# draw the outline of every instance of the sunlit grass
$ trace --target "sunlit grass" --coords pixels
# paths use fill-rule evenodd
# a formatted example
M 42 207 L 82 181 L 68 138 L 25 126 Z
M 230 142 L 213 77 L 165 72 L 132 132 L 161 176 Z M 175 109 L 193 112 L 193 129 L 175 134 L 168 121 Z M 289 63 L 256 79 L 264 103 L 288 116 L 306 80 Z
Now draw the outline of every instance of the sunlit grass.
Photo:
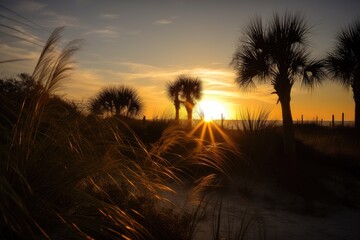
M 0 225 L 1 237 L 16 239 L 25 236 L 29 239 L 68 239 L 160 239 L 165 237 L 173 239 L 192 239 L 204 204 L 203 197 L 198 200 L 196 196 L 204 196 L 206 186 L 212 184 L 218 173 L 225 173 L 228 168 L 223 151 L 226 147 L 219 145 L 210 125 L 205 128 L 210 136 L 210 143 L 205 143 L 205 135 L 202 140 L 190 135 L 180 126 L 173 126 L 167 123 L 160 137 L 145 143 L 130 126 L 131 122 L 115 117 L 104 119 L 89 115 L 85 116 L 72 105 L 55 96 L 55 91 L 69 75 L 72 68 L 72 56 L 79 47 L 79 41 L 72 41 L 62 50 L 58 49 L 61 29 L 56 29 L 49 39 L 41 54 L 32 77 L 44 87 L 34 96 L 26 97 L 19 102 L 13 102 L 9 99 L 2 98 L 3 102 L 15 107 L 13 111 L 8 111 L 8 115 L 1 115 L 1 128 L 1 141 L 0 184 L 1 212 Z M 184 179 L 191 182 L 194 187 L 183 205 L 195 204 L 195 212 L 188 212 L 188 208 L 172 209 L 173 214 L 165 216 L 162 204 L 171 200 L 164 197 L 164 192 L 176 194 L 171 185 L 176 184 L 184 185 Z M 190 179 L 183 176 L 193 176 Z

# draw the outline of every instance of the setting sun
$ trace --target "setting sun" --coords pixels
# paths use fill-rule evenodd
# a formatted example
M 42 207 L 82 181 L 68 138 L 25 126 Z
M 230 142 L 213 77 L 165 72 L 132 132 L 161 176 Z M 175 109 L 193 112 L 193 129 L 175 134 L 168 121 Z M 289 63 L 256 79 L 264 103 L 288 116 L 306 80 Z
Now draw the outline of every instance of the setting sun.
M 200 102 L 200 110 L 202 113 L 205 121 L 209 122 L 209 121 L 217 119 L 221 119 L 226 113 L 224 106 L 220 103 L 222 102 L 211 100 L 204 100 Z

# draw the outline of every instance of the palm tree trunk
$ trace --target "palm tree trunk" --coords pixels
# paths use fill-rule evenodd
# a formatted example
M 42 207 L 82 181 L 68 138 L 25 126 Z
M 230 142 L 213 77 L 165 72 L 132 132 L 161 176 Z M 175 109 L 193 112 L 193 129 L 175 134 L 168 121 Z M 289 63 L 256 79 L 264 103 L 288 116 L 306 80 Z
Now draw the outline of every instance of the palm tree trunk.
M 191 128 L 192 124 L 192 108 L 188 107 L 186 107 L 187 114 L 188 118 L 187 117 L 188 122 L 188 126 L 190 126 Z
M 283 124 L 283 135 L 284 153 L 284 157 L 291 163 L 295 163 L 296 159 L 295 140 L 294 129 L 291 111 L 290 104 L 290 94 L 286 94 L 289 96 L 283 96 L 281 97 L 279 96 L 280 101 L 282 110 Z
M 179 120 L 179 108 L 176 107 L 176 111 L 175 120 L 177 123 Z
M 179 122 L 179 116 L 180 106 L 180 102 L 178 98 L 176 98 L 174 103 L 175 107 L 175 121 L 178 122 Z
M 360 129 L 360 101 L 355 101 L 355 127 L 356 129 Z
M 188 122 L 188 126 L 191 127 L 192 125 L 192 117 L 193 107 L 194 105 L 189 96 L 187 96 L 187 99 L 185 103 L 185 107 L 187 112 L 188 120 L 187 118 Z
M 356 129 L 360 129 L 360 80 L 360 76 L 358 79 L 354 79 L 354 83 L 352 86 L 354 102 L 355 102 L 355 127 Z
M 360 129 L 360 97 L 357 98 L 359 99 L 354 98 L 355 106 L 355 127 L 356 129 Z

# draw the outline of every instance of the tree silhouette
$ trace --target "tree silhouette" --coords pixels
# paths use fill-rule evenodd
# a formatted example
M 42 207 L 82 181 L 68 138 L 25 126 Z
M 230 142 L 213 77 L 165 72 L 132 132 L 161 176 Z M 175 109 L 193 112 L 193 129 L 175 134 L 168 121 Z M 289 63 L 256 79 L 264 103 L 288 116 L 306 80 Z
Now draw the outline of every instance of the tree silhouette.
M 326 66 L 329 73 L 333 76 L 333 80 L 340 82 L 345 88 L 351 87 L 353 91 L 353 96 L 355 104 L 355 127 L 359 129 L 360 127 L 360 20 L 357 21 L 345 28 L 340 31 L 337 36 L 337 43 L 333 51 L 334 52 L 329 53 L 326 59 Z
M 15 124 L 22 109 L 28 109 L 31 102 L 36 100 L 40 95 L 43 90 L 43 87 L 40 82 L 34 80 L 29 74 L 25 73 L 17 74 L 17 78 L 8 78 L 0 79 L 0 130 L 4 128 L 8 128 Z
M 138 94 L 136 90 L 125 86 L 118 86 L 114 87 L 109 87 L 105 88 L 98 93 L 90 102 L 90 111 L 95 114 L 100 115 L 108 115 L 113 116 L 111 115 L 119 116 L 134 117 L 138 115 L 141 111 L 143 107 L 142 101 Z
M 239 45 L 233 56 L 231 64 L 237 72 L 236 81 L 241 88 L 247 88 L 255 86 L 255 80 L 259 83 L 265 83 L 269 82 L 273 86 L 275 91 L 273 93 L 278 95 L 278 101 L 281 105 L 283 122 L 283 137 L 285 158 L 295 161 L 295 141 L 292 116 L 290 106 L 292 85 L 298 80 L 301 80 L 303 85 L 308 87 L 312 87 L 321 81 L 324 74 L 322 61 L 310 58 L 306 50 L 306 42 L 309 29 L 302 15 L 285 13 L 281 18 L 277 13 L 268 25 L 264 27 L 261 18 L 254 18 L 245 31 L 245 39 L 239 43 Z
M 188 120 L 189 124 L 191 124 L 192 119 L 192 115 L 193 109 L 196 104 L 196 101 L 201 99 L 202 95 L 202 83 L 200 79 L 186 76 L 179 76 L 177 80 L 177 82 L 181 87 L 181 96 L 184 100 L 183 103 L 187 112 Z
M 182 102 L 179 98 L 179 97 L 181 90 L 181 86 L 179 83 L 179 81 L 174 81 L 176 82 L 169 82 L 167 85 L 167 92 L 169 97 L 174 101 L 175 113 L 175 119 L 178 123 L 179 119 L 179 116 L 180 106 Z

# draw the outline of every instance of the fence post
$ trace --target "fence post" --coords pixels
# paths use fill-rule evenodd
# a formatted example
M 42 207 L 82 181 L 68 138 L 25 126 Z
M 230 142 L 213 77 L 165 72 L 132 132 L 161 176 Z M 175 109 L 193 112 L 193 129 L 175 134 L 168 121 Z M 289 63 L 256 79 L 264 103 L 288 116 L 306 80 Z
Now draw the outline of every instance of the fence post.
M 332 126 L 334 129 L 334 113 L 332 116 Z
M 303 126 L 303 115 L 301 115 L 301 123 Z
M 344 127 L 344 113 L 342 113 L 342 127 Z

